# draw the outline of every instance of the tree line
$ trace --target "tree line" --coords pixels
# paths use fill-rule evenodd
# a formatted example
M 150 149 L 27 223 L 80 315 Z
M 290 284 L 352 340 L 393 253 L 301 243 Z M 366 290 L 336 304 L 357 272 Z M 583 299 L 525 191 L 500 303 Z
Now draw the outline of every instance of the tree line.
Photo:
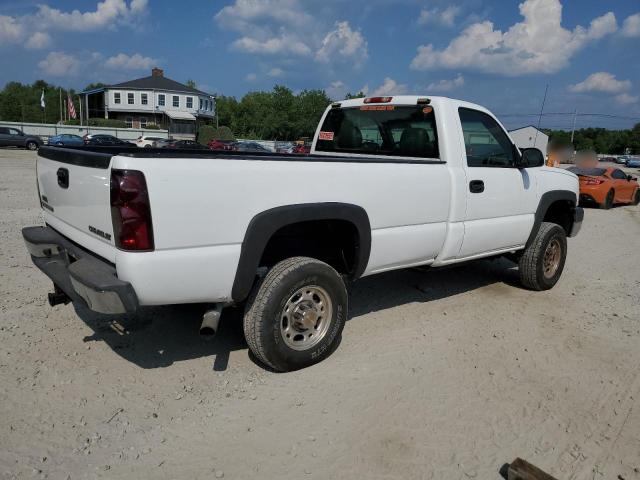
M 239 100 L 232 96 L 218 95 L 216 102 L 219 126 L 228 126 L 234 136 L 241 138 L 276 140 L 292 140 L 304 137 L 312 137 L 323 112 L 331 100 L 324 90 L 303 90 L 297 94 L 283 85 L 276 85 L 272 91 L 253 91 L 246 94 Z M 23 84 L 19 82 L 8 82 L 0 92 L 0 120 L 19 122 L 35 122 L 56 123 L 60 120 L 59 101 L 59 86 L 39 80 L 31 84 Z M 610 130 L 602 128 L 585 128 L 576 131 L 574 135 L 574 149 L 579 150 L 593 150 L 600 153 L 623 154 L 628 147 L 635 154 L 640 154 L 640 122 L 631 129 L 623 130 Z M 570 132 L 559 130 L 545 130 L 552 142 L 570 144 Z M 73 89 L 62 88 L 65 103 L 67 91 L 71 96 L 78 115 L 80 108 L 77 92 Z M 40 105 L 40 98 L 44 89 L 46 107 L 43 111 Z M 347 94 L 346 98 L 355 98 L 365 96 L 361 91 L 355 94 Z M 85 90 L 101 87 L 104 84 L 94 83 L 86 86 Z M 195 82 L 187 81 L 194 87 Z

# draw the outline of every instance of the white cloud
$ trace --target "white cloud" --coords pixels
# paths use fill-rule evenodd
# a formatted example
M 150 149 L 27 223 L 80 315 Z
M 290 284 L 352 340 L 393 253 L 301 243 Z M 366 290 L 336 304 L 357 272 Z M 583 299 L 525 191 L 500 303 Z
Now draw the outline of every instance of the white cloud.
M 133 70 L 147 70 L 155 66 L 158 62 L 157 60 L 150 57 L 146 57 L 136 53 L 130 56 L 122 53 L 107 59 L 105 63 L 105 66 L 112 69 Z
M 328 10 L 318 3 L 304 0 L 234 0 L 231 4 L 220 9 L 214 18 L 220 27 L 229 29 L 238 33 L 238 37 L 231 43 L 231 47 L 235 50 L 255 55 L 265 55 L 287 57 L 291 56 L 308 57 L 331 66 L 336 63 L 343 66 L 348 62 L 357 67 L 368 58 L 367 42 L 360 30 L 352 27 L 347 21 L 335 21 L 335 17 L 331 18 L 332 23 L 328 24 Z
M 425 70 L 439 68 L 466 68 L 512 76 L 525 74 L 554 73 L 568 65 L 570 58 L 588 43 L 599 39 L 616 31 L 618 27 L 614 13 L 609 12 L 592 20 L 588 28 L 578 26 L 573 30 L 566 29 L 561 25 L 562 7 L 560 0 L 525 0 L 520 6 L 520 13 L 524 17 L 523 21 L 513 25 L 505 32 L 495 29 L 493 22 L 485 21 L 470 25 L 443 50 L 438 50 L 431 44 L 419 46 L 417 54 L 411 63 L 411 68 L 415 70 Z
M 130 22 L 146 11 L 147 4 L 147 0 L 132 0 L 128 6 L 126 0 L 105 0 L 98 3 L 95 11 L 83 12 L 76 10 L 69 12 L 64 12 L 58 9 L 49 7 L 48 5 L 40 5 L 37 15 L 38 23 L 46 27 L 72 31 L 91 31 L 95 29 L 115 27 L 117 24 Z
M 25 30 L 22 24 L 15 18 L 10 16 L 0 15 L 0 46 L 16 43 L 20 42 L 23 38 Z
M 460 73 L 454 78 L 449 80 L 443 79 L 438 82 L 434 82 L 428 85 L 427 91 L 442 92 L 448 92 L 460 87 L 465 84 L 464 78 Z
M 629 105 L 638 102 L 639 98 L 638 96 L 633 96 L 627 93 L 621 93 L 623 94 L 616 95 L 614 98 L 616 102 L 622 105 Z
M 331 82 L 329 86 L 325 88 L 325 91 L 329 97 L 333 100 L 337 100 L 342 99 L 346 96 L 347 90 L 347 86 L 342 81 L 338 80 L 338 81 Z
M 605 72 L 598 72 L 590 75 L 583 81 L 569 87 L 570 91 L 577 93 L 600 92 L 612 94 L 617 94 L 629 91 L 632 85 L 630 80 L 618 80 L 611 73 Z
M 450 6 L 444 9 L 433 8 L 431 9 L 422 9 L 417 22 L 421 25 L 429 24 L 438 25 L 443 25 L 449 27 L 454 25 L 456 16 L 460 13 L 460 8 L 456 6 Z
M 640 37 L 640 13 L 636 13 L 626 18 L 623 23 L 622 30 L 622 35 L 626 37 Z
M 389 77 L 386 77 L 383 82 L 378 88 L 374 89 L 371 93 L 365 92 L 365 88 L 368 92 L 368 86 L 363 87 L 363 92 L 367 95 L 375 96 L 386 95 L 400 95 L 405 94 L 409 91 L 407 85 L 403 84 L 399 84 L 393 79 Z
M 352 30 L 348 21 L 342 22 L 336 22 L 334 30 L 327 33 L 323 40 L 321 45 L 316 54 L 316 59 L 323 62 L 328 62 L 332 59 L 339 57 L 343 59 L 352 59 L 355 64 L 359 65 L 368 58 L 368 47 L 367 42 L 359 30 Z
M 215 19 L 219 22 L 221 26 L 228 26 L 237 30 L 244 30 L 252 26 L 253 23 L 268 20 L 276 21 L 280 23 L 295 24 L 311 20 L 310 16 L 301 10 L 297 0 L 236 0 L 234 4 L 224 7 L 215 15 Z
M 278 37 L 274 37 L 263 41 L 258 39 L 246 36 L 235 41 L 232 45 L 235 49 L 249 53 L 260 54 L 284 54 L 307 55 L 311 53 L 311 49 L 303 42 L 288 35 L 284 34 Z
M 253 82 L 257 79 L 257 75 L 254 73 L 250 73 L 245 76 L 246 81 Z
M 285 72 L 280 68 L 275 67 L 275 68 L 270 69 L 267 73 L 268 76 L 276 78 L 277 77 L 281 77 L 283 76 Z
M 39 68 L 45 73 L 52 76 L 71 76 L 77 73 L 81 62 L 74 56 L 64 52 L 56 51 L 48 54 L 46 58 L 38 63 Z
M 49 47 L 51 44 L 51 38 L 49 34 L 45 32 L 36 32 L 32 35 L 31 35 L 25 44 L 26 49 L 41 49 Z

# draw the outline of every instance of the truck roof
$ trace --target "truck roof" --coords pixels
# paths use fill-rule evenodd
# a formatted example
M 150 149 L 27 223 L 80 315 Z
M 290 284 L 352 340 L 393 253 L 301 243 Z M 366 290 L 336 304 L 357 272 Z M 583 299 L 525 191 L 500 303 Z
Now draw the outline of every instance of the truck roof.
M 372 104 L 402 105 L 416 105 L 419 99 L 429 99 L 431 105 L 441 105 L 445 103 L 451 103 L 455 105 L 478 110 L 488 112 L 487 108 L 483 106 L 469 102 L 444 96 L 433 96 L 425 94 L 426 95 L 371 95 L 359 98 L 341 100 L 333 103 L 339 103 L 341 107 L 358 107 L 364 105 L 366 98 L 382 98 L 387 97 L 391 100 L 383 102 L 376 102 Z

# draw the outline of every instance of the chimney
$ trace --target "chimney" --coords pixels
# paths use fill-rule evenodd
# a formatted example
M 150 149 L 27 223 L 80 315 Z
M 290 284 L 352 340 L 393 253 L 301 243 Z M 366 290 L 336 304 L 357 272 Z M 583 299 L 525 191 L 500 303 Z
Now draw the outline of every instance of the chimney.
M 155 77 L 163 77 L 164 73 L 163 69 L 157 68 L 159 67 L 154 67 L 152 70 L 152 76 Z

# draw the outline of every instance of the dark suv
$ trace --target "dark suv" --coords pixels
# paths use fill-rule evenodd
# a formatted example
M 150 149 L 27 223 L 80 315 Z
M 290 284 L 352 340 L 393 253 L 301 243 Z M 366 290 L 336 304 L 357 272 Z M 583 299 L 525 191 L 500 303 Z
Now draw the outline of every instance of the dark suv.
M 42 141 L 38 136 L 32 135 L 26 135 L 20 130 L 16 128 L 6 127 L 0 127 L 0 147 L 9 146 L 22 147 L 31 150 L 37 150 L 42 145 Z

